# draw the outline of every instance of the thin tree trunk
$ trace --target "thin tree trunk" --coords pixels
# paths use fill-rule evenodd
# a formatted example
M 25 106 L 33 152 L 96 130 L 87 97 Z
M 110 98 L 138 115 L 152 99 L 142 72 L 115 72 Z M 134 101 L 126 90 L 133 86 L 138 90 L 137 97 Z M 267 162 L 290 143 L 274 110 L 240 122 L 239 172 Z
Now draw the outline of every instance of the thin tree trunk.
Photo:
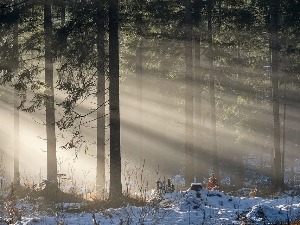
M 293 158 L 291 162 L 291 178 L 290 189 L 296 188 L 295 187 L 295 159 Z
M 144 156 L 143 147 L 143 65 L 143 58 L 142 54 L 143 50 L 143 42 L 141 37 L 140 36 L 136 49 L 136 68 L 137 88 L 137 100 L 138 108 L 137 106 L 138 118 L 138 125 L 137 129 L 138 135 L 138 150 L 140 153 L 141 158 L 146 157 Z
M 279 107 L 280 103 L 279 102 L 279 76 L 278 72 L 279 64 L 279 51 L 278 32 L 279 8 L 278 10 L 279 4 L 279 0 L 270 1 L 270 24 L 270 38 L 271 64 L 271 71 L 272 89 L 273 93 L 272 97 L 273 111 L 273 124 L 274 146 L 274 151 L 272 167 L 272 184 L 275 189 L 283 188 L 283 181 L 281 173 L 281 163 L 280 140 L 280 128 Z
M 15 89 L 14 96 L 14 184 L 15 186 L 19 186 L 20 184 L 20 177 L 19 160 L 19 110 L 18 108 L 19 104 L 17 91 Z
M 46 124 L 47 146 L 47 179 L 51 187 L 55 188 L 58 186 L 57 179 L 57 170 L 56 147 L 55 121 L 54 93 L 53 80 L 53 63 L 51 46 L 52 38 L 52 17 L 51 8 L 52 0 L 44 0 L 44 30 L 45 52 L 45 83 L 48 89 L 45 91 L 46 97 Z
M 186 30 L 185 33 L 186 37 L 185 38 L 185 66 L 186 64 L 185 73 L 185 81 L 186 85 L 185 96 L 185 174 L 186 186 L 187 186 L 194 181 L 194 161 L 193 138 L 193 57 L 192 34 L 192 20 L 191 15 L 192 11 L 191 2 L 190 0 L 186 0 L 185 3 Z
M 136 63 L 135 67 L 136 83 L 137 111 L 137 144 L 138 152 L 141 162 L 144 162 L 145 158 L 145 155 L 143 147 L 144 138 L 143 109 L 143 43 L 143 31 L 142 26 L 143 28 L 142 6 L 143 3 L 136 1 L 135 4 L 136 11 L 135 21 L 136 37 L 137 41 L 136 50 Z
M 110 111 L 110 190 L 109 197 L 112 202 L 119 202 L 122 195 L 121 170 L 121 162 L 120 139 L 120 115 L 119 92 L 119 34 L 118 36 L 119 21 L 118 0 L 109 0 L 109 80 L 109 93 L 110 103 L 109 107 Z
M 19 108 L 18 110 L 19 102 L 19 98 L 16 90 L 15 89 L 14 94 L 14 185 L 19 187 L 20 183 L 20 178 L 19 159 Z M 19 59 L 18 61 L 19 54 L 18 29 L 18 20 L 17 20 L 13 28 L 13 48 L 15 60 L 15 65 L 14 72 L 16 76 L 16 74 L 18 70 L 19 64 Z M 14 3 L 18 2 L 15 0 Z
M 97 74 L 98 78 L 97 83 L 97 159 L 96 190 L 98 194 L 105 188 L 105 52 L 104 41 L 105 37 L 104 10 L 104 0 L 98 0 L 97 3 L 97 48 L 98 52 L 97 67 Z
M 210 99 L 211 109 L 211 123 L 212 147 L 213 167 L 214 172 L 218 178 L 219 174 L 219 165 L 217 144 L 216 115 L 215 91 L 215 75 L 213 69 L 213 41 L 212 22 L 212 18 L 213 0 L 209 0 L 208 3 L 208 35 L 209 53 L 208 57 L 210 73 L 209 84 Z
M 201 67 L 200 63 L 201 59 L 200 53 L 201 47 L 200 28 L 201 18 L 200 14 L 201 6 L 201 0 L 196 0 L 194 13 L 195 17 L 194 25 L 197 32 L 194 36 L 195 44 L 194 42 L 195 47 L 194 76 L 194 82 L 193 89 L 195 97 L 194 98 L 194 116 L 196 124 L 195 125 L 194 140 L 195 138 L 197 149 L 196 156 L 198 161 L 199 161 L 198 165 L 196 169 L 197 173 L 197 178 L 200 182 L 204 179 L 206 169 L 205 166 L 205 160 L 203 160 L 204 156 L 202 151 L 201 132 L 201 109 L 202 97 L 202 93 L 203 85 L 202 87 Z
M 160 55 L 160 64 L 159 71 L 160 69 L 159 82 L 159 90 L 161 98 L 160 103 L 161 114 L 160 118 L 161 120 L 160 124 L 160 128 L 162 135 L 162 139 L 164 142 L 164 151 L 169 152 L 169 155 L 172 149 L 172 143 L 170 135 L 172 133 L 169 129 L 169 116 L 168 118 L 169 110 L 169 103 L 167 102 L 168 96 L 167 90 L 169 89 L 168 82 L 169 80 L 167 79 L 168 71 L 168 60 L 167 53 L 168 47 L 163 44 L 164 45 L 157 45 L 159 53 L 160 51 L 159 57 Z M 161 165 L 162 170 L 160 170 L 164 173 L 160 174 L 167 177 L 169 177 L 173 168 L 172 169 L 174 163 L 172 157 L 165 159 L 164 163 L 160 163 Z M 165 31 L 161 31 L 162 33 Z
M 282 179 L 284 182 L 285 168 L 285 159 L 286 141 L 286 116 L 287 104 L 286 100 L 287 88 L 286 79 L 286 75 L 285 73 L 284 81 L 284 85 L 283 106 L 283 119 L 282 136 L 282 152 L 281 167 L 281 171 Z

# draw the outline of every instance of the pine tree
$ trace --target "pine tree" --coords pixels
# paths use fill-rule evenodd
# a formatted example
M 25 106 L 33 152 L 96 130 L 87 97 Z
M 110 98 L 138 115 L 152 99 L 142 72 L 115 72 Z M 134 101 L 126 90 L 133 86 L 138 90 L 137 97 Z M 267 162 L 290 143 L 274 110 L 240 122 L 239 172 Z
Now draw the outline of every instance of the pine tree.
M 193 138 L 193 59 L 192 36 L 192 19 L 191 17 L 192 13 L 191 0 L 185 0 L 185 17 L 186 15 L 185 24 L 186 28 L 185 29 L 185 67 L 186 65 L 185 72 L 185 89 L 186 87 L 185 94 L 185 150 L 186 154 L 185 163 L 185 173 L 186 185 L 193 182 L 194 178 L 194 161 Z
M 215 76 L 213 68 L 214 67 L 213 60 L 214 62 L 213 53 L 214 55 L 213 46 L 213 33 L 212 20 L 213 4 L 213 0 L 208 0 L 207 11 L 208 16 L 207 17 L 208 22 L 207 20 L 208 31 L 207 35 L 209 48 L 208 55 L 208 61 L 210 70 L 209 79 L 209 91 L 210 95 L 211 115 L 211 128 L 212 144 L 213 166 L 214 170 L 216 174 L 219 174 L 219 162 L 218 158 L 217 139 L 217 125 L 216 110 L 215 89 Z
M 19 158 L 19 108 L 18 110 L 19 104 L 19 99 L 17 90 L 15 88 L 14 93 L 14 184 L 16 188 L 20 185 L 20 177 Z M 19 19 L 17 18 L 13 26 L 13 53 L 15 61 L 14 66 L 15 64 L 15 68 L 13 68 L 15 77 L 19 69 L 19 39 L 18 41 L 19 35 Z M 15 15 L 17 15 L 17 6 L 14 6 Z M 17 4 L 17 1 L 15 0 L 13 4 Z
M 57 178 L 57 169 L 56 148 L 56 144 L 55 121 L 54 95 L 53 78 L 53 59 L 51 45 L 52 47 L 52 31 L 53 27 L 52 26 L 52 14 L 51 10 L 52 0 L 44 0 L 44 30 L 45 52 L 45 83 L 47 88 L 45 92 L 46 98 L 46 124 L 47 146 L 47 179 L 51 187 L 56 188 L 58 187 Z
M 275 189 L 283 188 L 284 184 L 281 166 L 281 162 L 280 141 L 281 137 L 280 126 L 280 118 L 279 109 L 280 105 L 279 98 L 279 42 L 278 37 L 279 15 L 279 6 L 280 4 L 278 0 L 273 0 L 275 1 L 270 1 L 270 42 L 269 47 L 270 45 L 271 59 L 271 70 L 272 92 L 273 118 L 274 151 L 273 158 L 274 161 L 271 163 L 272 171 L 272 183 Z
M 119 27 L 119 12 L 118 8 L 119 0 L 109 0 L 109 98 L 110 120 L 110 188 L 109 197 L 112 202 L 119 202 L 122 195 L 121 170 L 120 128 L 120 114 L 119 91 L 119 33 L 118 35 Z

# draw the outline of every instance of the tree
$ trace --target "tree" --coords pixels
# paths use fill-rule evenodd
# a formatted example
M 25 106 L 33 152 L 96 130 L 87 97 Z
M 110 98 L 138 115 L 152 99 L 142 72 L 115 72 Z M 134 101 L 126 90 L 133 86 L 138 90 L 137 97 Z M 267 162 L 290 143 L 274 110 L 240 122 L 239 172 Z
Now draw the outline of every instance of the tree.
M 97 78 L 98 76 L 97 83 L 97 164 L 96 181 L 97 193 L 99 194 L 101 189 L 105 187 L 105 49 L 104 45 L 105 33 L 104 2 L 103 0 L 96 0 L 97 6 L 96 22 L 97 26 Z
M 120 130 L 120 115 L 119 92 L 119 33 L 118 35 L 119 27 L 119 19 L 118 0 L 109 0 L 109 65 L 109 98 L 110 120 L 110 188 L 109 197 L 112 202 L 119 202 L 122 195 L 121 170 Z
M 193 182 L 194 174 L 194 160 L 193 139 L 193 57 L 192 34 L 192 18 L 191 16 L 192 12 L 191 1 L 187 0 L 185 2 L 185 60 L 185 175 L 186 185 Z
M 205 175 L 206 168 L 204 167 L 205 163 L 202 144 L 201 127 L 201 107 L 202 99 L 203 83 L 202 85 L 203 80 L 200 62 L 201 58 L 200 56 L 201 46 L 201 18 L 200 11 L 202 6 L 201 4 L 201 0 L 196 0 L 194 3 L 194 30 L 195 28 L 194 41 L 195 56 L 194 63 L 194 83 L 193 87 L 194 95 L 194 105 L 195 103 L 194 110 L 194 126 L 195 130 L 194 133 L 196 142 L 194 148 L 198 150 L 196 153 L 198 157 L 196 158 L 201 161 L 196 169 L 197 173 L 197 180 L 202 181 Z
M 19 159 L 19 108 L 18 110 L 19 103 L 19 99 L 17 90 L 15 88 L 14 93 L 14 185 L 19 187 L 20 183 L 20 178 Z M 18 20 L 17 18 L 13 26 L 13 53 L 15 61 L 14 67 L 14 73 L 17 73 L 19 65 L 19 58 L 18 60 L 19 54 L 19 45 L 18 41 L 19 31 L 18 25 L 19 26 Z M 15 15 L 17 15 L 17 6 L 14 6 L 14 11 L 16 12 Z M 14 3 L 15 4 L 18 2 L 15 0 Z
M 46 106 L 46 124 L 47 146 L 47 179 L 51 187 L 56 188 L 58 187 L 57 178 L 57 169 L 56 148 L 56 144 L 55 121 L 55 117 L 54 98 L 53 75 L 53 59 L 51 45 L 52 47 L 52 15 L 51 8 L 52 0 L 44 0 L 44 31 L 45 53 L 45 82 L 46 88 L 45 92 L 46 100 L 45 104 Z
M 286 76 L 287 76 L 285 73 L 284 80 L 284 92 L 282 98 L 283 96 L 283 116 L 282 121 L 283 119 L 282 134 L 282 148 L 281 165 L 281 173 L 283 177 L 282 178 L 284 181 L 285 167 L 285 162 L 286 144 L 286 126 L 287 102 L 287 85 Z
M 217 144 L 216 117 L 216 111 L 215 90 L 215 76 L 213 68 L 213 56 L 213 37 L 212 22 L 213 0 L 208 0 L 207 11 L 207 21 L 208 31 L 207 35 L 209 48 L 208 53 L 208 62 L 210 70 L 209 79 L 209 91 L 210 95 L 211 115 L 211 124 L 212 146 L 213 164 L 213 168 L 214 172 L 217 176 L 219 175 L 218 154 Z
M 142 3 L 138 1 L 135 1 L 136 7 L 137 12 L 135 16 L 135 22 L 137 39 L 136 52 L 136 65 L 135 69 L 137 85 L 137 94 L 136 92 L 137 100 L 137 112 L 139 117 L 138 121 L 137 134 L 139 135 L 138 142 L 138 149 L 140 152 L 140 156 L 144 158 L 143 151 L 143 34 L 143 18 L 141 10 Z
M 273 161 L 271 164 L 272 172 L 271 181 L 272 179 L 272 184 L 275 189 L 283 188 L 284 183 L 282 171 L 281 166 L 280 138 L 281 138 L 280 129 L 280 116 L 279 111 L 280 107 L 279 96 L 279 41 L 278 37 L 279 15 L 279 0 L 270 1 L 270 37 L 269 42 L 271 58 L 271 65 L 270 63 L 271 71 L 272 93 L 273 117 L 273 138 L 274 144 Z

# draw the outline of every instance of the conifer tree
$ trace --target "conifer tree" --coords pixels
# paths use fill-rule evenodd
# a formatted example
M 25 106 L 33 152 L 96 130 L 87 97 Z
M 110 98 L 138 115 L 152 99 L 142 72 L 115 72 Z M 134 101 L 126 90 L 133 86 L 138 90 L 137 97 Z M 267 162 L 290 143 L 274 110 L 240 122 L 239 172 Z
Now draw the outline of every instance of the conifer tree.
M 209 78 L 209 91 L 210 95 L 211 115 L 211 126 L 212 146 L 213 166 L 214 170 L 217 175 L 219 174 L 219 165 L 217 143 L 217 134 L 216 125 L 217 127 L 216 110 L 215 89 L 215 76 L 213 68 L 214 67 L 213 63 L 214 59 L 213 42 L 212 16 L 213 8 L 213 0 L 208 0 L 207 11 L 207 25 L 208 27 L 207 36 L 209 48 L 208 53 L 208 62 L 210 71 Z
M 280 2 L 277 0 L 273 0 L 275 1 L 270 1 L 270 42 L 269 47 L 270 45 L 271 61 L 271 70 L 272 92 L 273 118 L 274 151 L 273 158 L 274 162 L 271 162 L 272 172 L 272 183 L 275 189 L 283 188 L 284 184 L 282 171 L 281 166 L 281 160 L 280 141 L 281 137 L 280 126 L 280 117 L 279 110 L 280 106 L 279 97 L 279 43 L 278 35 L 279 17 L 279 10 Z
M 191 0 L 186 0 L 185 3 L 185 62 L 185 85 L 186 90 L 185 91 L 185 155 L 185 177 L 187 186 L 194 181 L 194 161 L 193 138 L 193 75 L 193 59 L 192 36 L 192 16 L 191 18 L 192 12 Z
M 52 33 L 53 31 L 52 18 L 52 10 L 51 12 L 52 0 L 44 0 L 44 31 L 45 53 L 45 82 L 46 88 L 45 92 L 46 98 L 46 124 L 47 146 L 47 179 L 51 187 L 56 188 L 58 187 L 57 178 L 57 167 L 56 148 L 55 117 L 54 98 L 53 75 L 53 53 L 51 48 L 52 44 L 53 37 Z
M 119 87 L 119 26 L 119 9 L 118 11 L 119 4 L 119 0 L 109 0 L 109 98 L 110 120 L 110 186 L 109 197 L 112 202 L 119 202 L 122 195 L 121 170 L 121 162 L 120 129 L 120 118 Z
M 17 188 L 20 184 L 20 178 L 19 159 L 19 108 L 18 110 L 19 104 L 19 98 L 16 88 L 14 91 L 14 184 Z M 19 40 L 18 42 L 19 34 L 19 29 L 18 27 L 19 25 L 17 13 L 17 6 L 14 6 L 15 16 L 16 14 L 17 18 L 13 26 L 13 54 L 15 61 L 14 75 L 16 76 L 17 71 L 18 73 L 19 65 Z M 15 0 L 14 3 L 15 4 L 18 2 Z

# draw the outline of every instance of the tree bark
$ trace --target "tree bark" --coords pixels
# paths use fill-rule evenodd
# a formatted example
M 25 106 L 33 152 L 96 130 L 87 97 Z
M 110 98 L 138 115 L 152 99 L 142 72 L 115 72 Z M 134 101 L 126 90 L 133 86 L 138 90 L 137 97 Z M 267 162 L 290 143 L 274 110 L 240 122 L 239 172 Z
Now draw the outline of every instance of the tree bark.
M 143 80 L 143 58 L 142 54 L 143 50 L 143 42 L 142 37 L 140 37 L 136 48 L 136 69 L 137 89 L 137 108 L 138 122 L 137 127 L 138 137 L 137 143 L 138 141 L 138 150 L 141 158 L 143 162 L 143 160 L 145 156 L 143 150 L 143 129 Z
M 143 41 L 141 25 L 142 27 L 142 16 L 140 12 L 141 8 L 140 10 L 139 3 L 137 7 L 139 11 L 136 16 L 136 20 L 135 23 L 137 35 L 136 57 L 136 67 L 135 71 L 136 73 L 137 91 L 137 117 L 138 115 L 137 134 L 138 150 L 140 154 L 142 161 L 144 160 L 143 143 Z
M 96 190 L 99 195 L 102 189 L 105 191 L 105 130 L 105 50 L 104 43 L 105 39 L 104 8 L 104 0 L 97 0 L 97 18 L 96 16 L 97 24 L 97 49 L 98 53 L 97 64 L 97 78 L 98 76 L 97 85 L 97 160 L 96 183 Z
M 19 186 L 20 184 L 20 177 L 19 160 L 19 110 L 18 108 L 19 104 L 17 91 L 15 89 L 14 96 L 14 184 L 15 186 Z
M 281 171 L 281 163 L 280 140 L 281 135 L 280 132 L 280 120 L 279 115 L 280 117 L 279 110 L 280 105 L 279 98 L 279 70 L 278 72 L 279 64 L 279 48 L 278 33 L 279 11 L 279 0 L 271 0 L 270 3 L 270 45 L 269 43 L 271 55 L 271 75 L 272 89 L 273 93 L 272 94 L 273 116 L 273 127 L 274 149 L 272 167 L 272 184 L 275 189 L 283 188 L 283 181 Z
M 19 159 L 19 108 L 18 110 L 19 103 L 19 99 L 16 88 L 14 91 L 14 185 L 19 187 L 20 183 L 20 178 Z M 18 29 L 19 23 L 17 19 L 13 27 L 13 47 L 15 62 L 14 74 L 17 75 L 17 73 L 19 65 L 19 46 L 18 37 L 19 27 Z M 18 3 L 16 2 L 18 1 L 14 0 L 14 4 Z M 15 6 L 14 11 L 16 8 Z
M 52 40 L 52 15 L 51 8 L 52 0 L 44 0 L 44 30 L 45 52 L 45 83 L 47 87 L 45 92 L 46 98 L 46 124 L 47 146 L 47 179 L 49 183 L 53 188 L 58 187 L 57 178 L 57 169 L 56 148 L 56 144 L 55 121 L 55 115 L 54 98 L 53 75 L 53 63 L 51 46 Z
M 208 40 L 209 48 L 208 59 L 210 72 L 209 81 L 210 105 L 211 103 L 211 124 L 212 146 L 213 168 L 215 176 L 219 177 L 219 165 L 218 154 L 217 143 L 216 114 L 215 92 L 215 76 L 213 68 L 213 41 L 212 20 L 213 0 L 208 0 Z
M 196 157 L 199 162 L 196 169 L 197 173 L 197 178 L 200 182 L 204 179 L 206 169 L 205 164 L 204 156 L 202 151 L 201 132 L 201 114 L 202 92 L 203 88 L 202 81 L 203 80 L 201 72 L 201 58 L 200 54 L 201 46 L 201 29 L 200 31 L 201 17 L 200 13 L 201 7 L 201 0 L 196 0 L 194 4 L 194 27 L 197 32 L 194 36 L 195 55 L 194 66 L 194 83 L 193 87 L 194 95 L 194 120 L 195 118 L 194 134 Z
M 287 95 L 287 91 L 286 74 L 284 80 L 284 85 L 283 106 L 283 119 L 282 136 L 282 149 L 281 166 L 281 175 L 284 182 L 285 168 L 285 159 L 286 141 L 286 118 L 287 104 L 286 93 Z
M 109 80 L 109 94 L 110 102 L 109 106 L 110 112 L 110 190 L 109 197 L 112 202 L 118 202 L 122 194 L 121 171 L 121 162 L 120 139 L 120 115 L 119 92 L 119 34 L 118 36 L 119 21 L 118 0 L 109 0 Z
M 185 73 L 185 114 L 185 176 L 186 186 L 189 186 L 194 180 L 194 161 L 193 138 L 193 57 L 192 34 L 192 20 L 191 15 L 192 11 L 191 2 L 190 0 L 186 0 L 185 3 L 185 33 L 186 37 L 185 44 L 185 66 L 186 64 Z

